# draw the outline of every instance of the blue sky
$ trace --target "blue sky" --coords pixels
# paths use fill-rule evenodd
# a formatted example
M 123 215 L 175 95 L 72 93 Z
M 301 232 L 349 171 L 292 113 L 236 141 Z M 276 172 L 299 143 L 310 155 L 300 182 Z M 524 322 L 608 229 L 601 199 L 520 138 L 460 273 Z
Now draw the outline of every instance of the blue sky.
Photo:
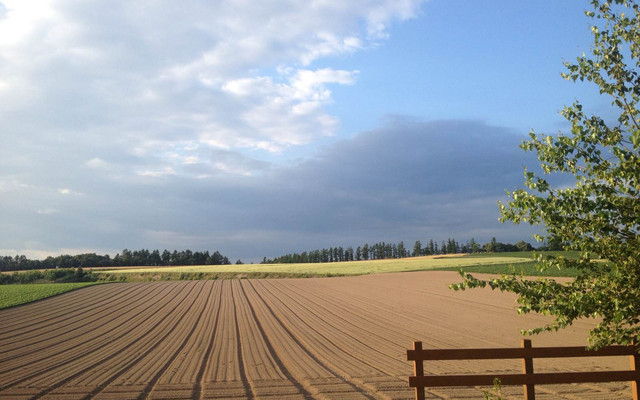
M 358 131 L 376 126 L 378 116 L 391 113 L 416 116 L 423 119 L 464 118 L 480 119 L 493 124 L 510 126 L 527 131 L 532 128 L 556 128 L 556 124 L 563 121 L 557 111 L 577 96 L 583 97 L 590 92 L 560 78 L 564 60 L 573 60 L 583 52 L 589 52 L 591 39 L 587 21 L 581 11 L 586 9 L 586 1 L 533 2 L 492 1 L 488 2 L 454 1 L 433 1 L 423 4 L 419 17 L 393 26 L 389 40 L 373 51 L 364 52 L 338 61 L 342 68 L 360 70 L 357 87 L 336 90 L 336 111 L 348 122 L 349 108 L 339 108 L 341 103 L 358 102 L 370 125 L 344 128 L 350 131 Z
M 530 129 L 551 134 L 568 128 L 558 111 L 578 98 L 597 113 L 608 105 L 591 86 L 562 80 L 563 63 L 589 51 L 591 38 L 585 12 L 589 1 L 551 0 L 531 2 L 454 0 L 278 1 L 271 2 L 141 1 L 0 0 L 0 221 L 0 254 L 23 254 L 35 258 L 64 253 L 96 252 L 114 254 L 124 248 L 219 250 L 230 258 L 249 261 L 322 247 L 360 245 L 366 242 L 458 239 L 486 242 L 493 236 L 503 242 L 531 241 L 536 228 L 499 224 L 497 201 L 505 199 L 504 192 L 522 186 L 522 167 L 535 165 L 535 158 L 516 147 Z

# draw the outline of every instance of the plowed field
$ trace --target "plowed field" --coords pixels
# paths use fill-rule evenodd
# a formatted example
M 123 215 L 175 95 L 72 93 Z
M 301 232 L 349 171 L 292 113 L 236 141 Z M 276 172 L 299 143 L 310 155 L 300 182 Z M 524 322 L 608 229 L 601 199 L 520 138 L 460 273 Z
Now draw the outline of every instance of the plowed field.
M 458 280 L 456 272 L 418 272 L 337 278 L 194 281 L 113 284 L 90 287 L 31 304 L 0 311 L 0 399 L 180 399 L 239 398 L 282 399 L 360 399 L 413 398 L 406 380 L 413 370 L 405 355 L 413 340 L 422 340 L 426 348 L 481 347 L 518 347 L 520 342 L 519 328 L 538 326 L 545 320 L 536 316 L 517 316 L 513 297 L 488 291 L 452 292 L 445 285 Z M 537 386 L 538 399 L 615 399 L 631 397 L 627 383 Z M 517 361 L 450 362 L 425 362 L 426 373 L 519 372 L 522 365 Z M 536 370 L 628 369 L 627 359 L 603 359 L 536 361 Z M 579 325 L 563 333 L 532 338 L 534 346 L 585 344 L 587 325 Z M 484 398 L 478 388 L 460 389 L 434 389 L 431 398 Z M 522 398 L 521 388 L 504 388 L 504 393 Z

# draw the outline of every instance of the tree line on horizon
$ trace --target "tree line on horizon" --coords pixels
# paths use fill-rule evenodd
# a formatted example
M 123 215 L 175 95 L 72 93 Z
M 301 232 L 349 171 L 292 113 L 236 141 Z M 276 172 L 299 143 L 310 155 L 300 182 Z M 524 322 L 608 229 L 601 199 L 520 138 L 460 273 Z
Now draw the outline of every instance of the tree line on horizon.
M 436 255 L 468 253 L 495 252 L 508 252 L 529 251 L 536 250 L 531 244 L 521 240 L 514 244 L 498 242 L 494 236 L 489 243 L 481 245 L 472 238 L 465 243 L 461 243 L 451 238 L 444 240 L 439 244 L 432 239 L 424 245 L 419 239 L 414 243 L 413 248 L 407 247 L 402 240 L 398 244 L 379 242 L 372 245 L 366 244 L 354 248 L 350 246 L 345 248 L 341 246 L 313 250 L 300 253 L 292 253 L 271 259 L 263 258 L 262 264 L 291 263 L 318 263 L 388 259 Z M 562 250 L 561 246 L 557 244 L 547 244 L 537 248 L 540 250 Z
M 54 257 L 50 256 L 43 260 L 32 260 L 23 255 L 9 256 L 0 256 L 0 271 L 9 271 L 43 269 L 100 267 L 141 266 L 166 266 L 189 265 L 225 265 L 230 264 L 229 259 L 218 251 L 214 251 L 213 253 L 187 250 L 171 252 L 165 249 L 162 253 L 158 249 L 150 251 L 146 249 L 132 251 L 124 248 L 121 253 L 116 254 L 113 258 L 108 255 L 100 255 L 93 253 L 88 253 L 76 255 L 62 255 Z
M 494 236 L 489 243 L 481 245 L 472 238 L 464 244 L 451 238 L 438 244 L 434 239 L 423 245 L 418 239 L 410 249 L 402 241 L 396 244 L 379 242 L 372 245 L 366 244 L 356 247 L 333 247 L 299 253 L 293 253 L 271 259 L 263 258 L 262 263 L 319 263 L 387 259 L 434 255 L 466 253 L 527 251 L 534 250 L 530 243 L 522 241 L 512 244 L 498 242 Z M 50 256 L 42 260 L 28 259 L 25 255 L 7 256 L 0 256 L 0 271 L 16 271 L 21 270 L 81 268 L 104 268 L 128 266 L 171 266 L 194 265 L 227 265 L 231 264 L 228 258 L 219 252 L 185 250 L 181 251 L 157 250 L 124 250 L 113 257 L 94 253 L 71 255 Z M 561 250 L 561 245 L 543 245 L 537 250 Z M 242 264 L 240 259 L 235 264 Z

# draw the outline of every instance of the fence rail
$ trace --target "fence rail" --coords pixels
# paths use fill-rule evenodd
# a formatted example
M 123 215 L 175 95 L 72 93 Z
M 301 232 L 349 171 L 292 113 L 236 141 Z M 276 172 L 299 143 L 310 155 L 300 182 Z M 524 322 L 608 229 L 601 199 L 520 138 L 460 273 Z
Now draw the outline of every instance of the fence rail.
M 434 349 L 422 349 L 422 342 L 417 341 L 413 343 L 413 350 L 407 350 L 407 359 L 414 362 L 414 376 L 409 376 L 409 386 L 415 388 L 417 400 L 425 400 L 425 388 L 441 386 L 445 387 L 486 385 L 492 386 L 495 378 L 500 379 L 501 385 L 523 385 L 524 396 L 525 400 L 535 400 L 535 385 L 544 384 L 553 384 L 626 381 L 631 382 L 632 400 L 640 400 L 640 357 L 637 346 L 611 346 L 602 348 L 596 351 L 588 350 L 584 347 L 543 347 L 533 348 L 530 340 L 523 338 L 521 348 Z M 523 366 L 521 374 L 459 375 L 424 375 L 424 361 L 443 360 L 471 360 L 473 359 L 522 359 Z M 597 357 L 602 356 L 630 356 L 630 370 L 610 371 L 534 373 L 533 366 L 533 358 Z

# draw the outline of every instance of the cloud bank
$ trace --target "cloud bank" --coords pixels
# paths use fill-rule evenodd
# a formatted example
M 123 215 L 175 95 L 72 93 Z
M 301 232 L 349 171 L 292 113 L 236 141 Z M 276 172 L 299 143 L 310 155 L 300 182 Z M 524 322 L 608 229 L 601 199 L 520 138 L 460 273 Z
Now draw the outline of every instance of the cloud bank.
M 258 149 L 274 152 L 311 142 L 318 137 L 333 134 L 339 121 L 326 113 L 323 106 L 332 101 L 329 86 L 354 84 L 358 72 L 312 67 L 316 59 L 351 53 L 373 46 L 383 40 L 391 22 L 411 18 L 417 13 L 420 1 L 368 1 L 340 4 L 325 1 L 256 3 L 252 1 L 210 2 L 193 0 L 181 1 L 92 2 L 32 0 L 3 0 L 0 17 L 0 119 L 13 122 L 2 134 L 27 136 L 30 142 L 63 139 L 87 144 L 86 153 L 96 152 L 102 142 L 112 142 L 138 156 L 161 152 L 162 161 L 174 151 L 189 154 L 189 150 L 201 146 L 222 149 Z M 88 161 L 101 155 L 89 154 Z M 167 165 L 159 170 L 170 173 Z
M 337 245 L 358 245 L 364 242 L 455 238 L 461 240 L 488 241 L 493 235 L 504 241 L 531 240 L 532 228 L 516 228 L 498 223 L 497 199 L 504 199 L 505 190 L 522 186 L 524 165 L 536 165 L 535 160 L 517 148 L 522 136 L 508 129 L 490 126 L 478 121 L 448 121 L 420 122 L 397 119 L 377 130 L 362 133 L 351 139 L 339 141 L 299 164 L 282 166 L 265 164 L 260 175 L 222 173 L 205 179 L 187 178 L 171 173 L 125 179 L 112 176 L 114 168 L 91 159 L 91 173 L 85 176 L 84 192 L 74 192 L 52 187 L 43 193 L 43 189 L 4 182 L 3 190 L 22 193 L 19 199 L 4 205 L 15 212 L 2 221 L 2 230 L 19 232 L 14 240 L 4 241 L 12 248 L 42 248 L 45 244 L 53 247 L 101 248 L 112 251 L 124 248 L 166 248 L 219 249 L 233 258 L 243 257 L 250 261 L 294 251 Z M 233 155 L 222 153 L 208 156 L 222 160 Z

